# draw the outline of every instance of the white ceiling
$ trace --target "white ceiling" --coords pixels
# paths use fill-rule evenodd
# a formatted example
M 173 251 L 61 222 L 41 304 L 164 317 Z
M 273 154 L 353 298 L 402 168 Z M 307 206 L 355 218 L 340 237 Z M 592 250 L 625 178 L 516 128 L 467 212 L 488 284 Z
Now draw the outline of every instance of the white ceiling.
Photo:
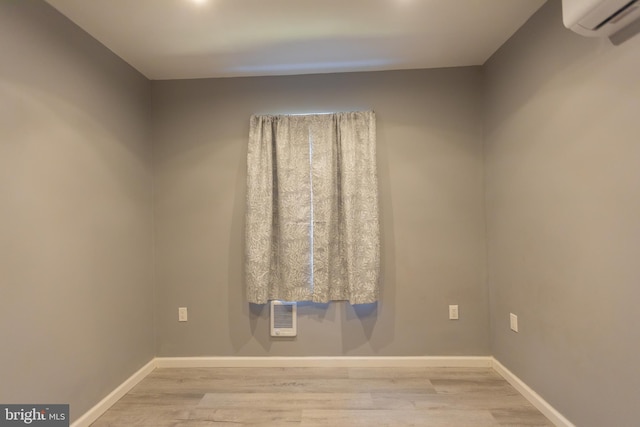
M 276 75 L 482 65 L 546 0 L 46 0 L 53 6 L 150 79 L 172 79 L 264 75 Z

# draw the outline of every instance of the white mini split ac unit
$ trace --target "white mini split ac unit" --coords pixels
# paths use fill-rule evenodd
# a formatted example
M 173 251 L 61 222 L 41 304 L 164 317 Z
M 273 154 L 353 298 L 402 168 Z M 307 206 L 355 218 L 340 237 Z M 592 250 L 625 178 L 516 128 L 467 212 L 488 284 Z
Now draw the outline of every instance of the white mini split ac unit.
M 278 337 L 289 337 L 297 335 L 297 306 L 296 302 L 271 301 L 270 308 L 270 324 L 271 336 Z
M 612 36 L 627 26 L 640 17 L 640 0 L 562 0 L 563 16 L 564 26 L 583 36 L 595 37 L 599 36 L 606 37 Z

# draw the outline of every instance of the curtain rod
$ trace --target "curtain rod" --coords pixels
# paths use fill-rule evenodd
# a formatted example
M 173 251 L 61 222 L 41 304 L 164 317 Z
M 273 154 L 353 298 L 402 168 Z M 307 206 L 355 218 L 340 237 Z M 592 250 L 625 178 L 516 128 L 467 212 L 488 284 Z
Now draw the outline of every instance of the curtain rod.
M 278 114 L 270 113 L 255 113 L 256 116 L 261 115 L 276 116 L 280 115 L 289 116 L 296 116 L 319 115 L 326 115 L 344 113 L 351 113 L 360 112 L 375 111 L 372 109 L 367 109 L 363 110 L 339 111 L 335 111 L 325 112 L 327 111 L 319 112 L 297 113 L 276 113 Z

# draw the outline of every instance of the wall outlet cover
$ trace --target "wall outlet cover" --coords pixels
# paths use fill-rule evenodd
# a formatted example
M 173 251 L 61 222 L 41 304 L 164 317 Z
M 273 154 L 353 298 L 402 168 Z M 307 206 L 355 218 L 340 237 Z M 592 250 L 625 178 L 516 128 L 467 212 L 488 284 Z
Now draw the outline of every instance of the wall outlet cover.
M 458 305 L 449 305 L 449 319 L 454 320 L 458 320 L 459 318 L 459 312 Z
M 518 332 L 518 319 L 516 314 L 510 313 L 510 329 L 514 331 L 514 332 Z

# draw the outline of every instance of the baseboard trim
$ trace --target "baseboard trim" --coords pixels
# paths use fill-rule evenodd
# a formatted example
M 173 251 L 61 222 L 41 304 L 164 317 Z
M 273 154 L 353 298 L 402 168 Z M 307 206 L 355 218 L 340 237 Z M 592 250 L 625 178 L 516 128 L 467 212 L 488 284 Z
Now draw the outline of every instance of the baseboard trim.
M 88 427 L 94 422 L 121 398 L 156 368 L 155 358 L 154 358 L 136 372 L 115 389 L 98 403 L 71 424 L 71 427 Z
M 345 357 L 159 357 L 155 359 L 157 368 L 190 368 L 213 367 L 374 367 L 378 368 L 393 367 L 484 367 L 488 368 L 492 367 L 492 356 L 454 356 L 448 357 L 444 356 L 389 357 L 350 357 Z
M 519 392 L 534 406 L 541 412 L 557 427 L 574 427 L 576 426 L 572 423 L 544 399 L 519 378 L 509 370 L 496 359 L 492 358 L 493 363 L 492 368 L 498 373 Z

